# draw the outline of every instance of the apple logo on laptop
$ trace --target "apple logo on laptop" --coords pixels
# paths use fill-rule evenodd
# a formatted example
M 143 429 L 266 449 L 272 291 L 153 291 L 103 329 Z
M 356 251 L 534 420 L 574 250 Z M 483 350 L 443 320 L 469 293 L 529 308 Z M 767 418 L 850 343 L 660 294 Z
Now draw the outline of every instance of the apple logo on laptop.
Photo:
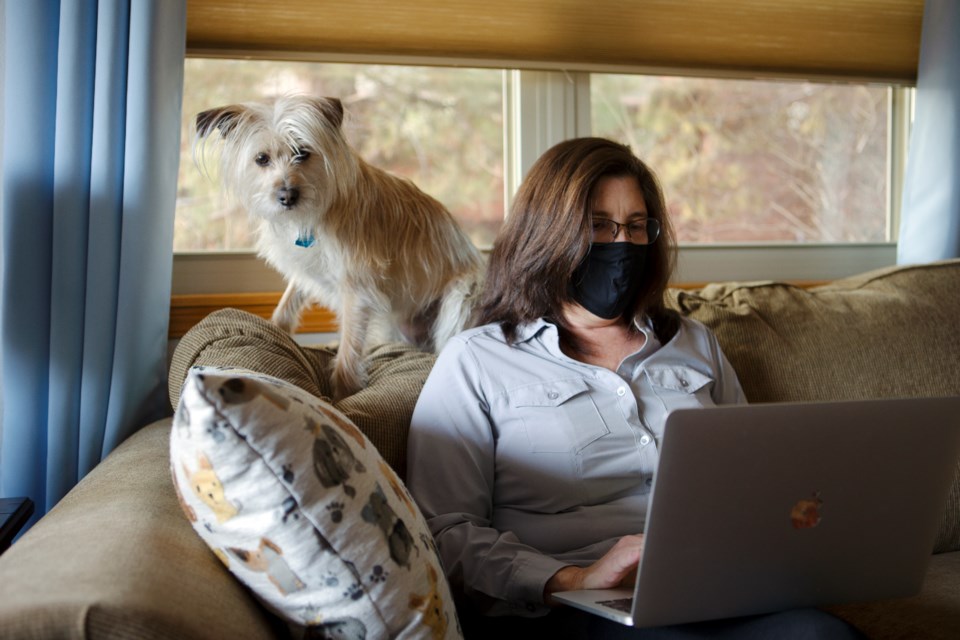
M 794 528 L 799 529 L 811 528 L 817 526 L 821 520 L 821 514 L 820 509 L 823 503 L 820 497 L 820 492 L 815 492 L 811 498 L 805 498 L 797 501 L 791 510 L 791 521 Z

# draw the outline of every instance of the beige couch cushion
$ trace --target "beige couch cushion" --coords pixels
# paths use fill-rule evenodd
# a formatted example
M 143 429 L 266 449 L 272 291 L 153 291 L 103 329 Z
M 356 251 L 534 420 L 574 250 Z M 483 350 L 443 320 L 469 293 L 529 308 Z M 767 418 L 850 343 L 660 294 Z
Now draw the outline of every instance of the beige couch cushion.
M 920 266 L 888 268 L 809 289 L 771 282 L 712 285 L 695 292 L 671 291 L 672 306 L 712 328 L 737 373 L 750 402 L 762 402 L 960 395 L 960 259 Z M 960 550 L 960 464 L 951 490 L 935 547 L 936 551 Z
M 916 596 L 907 598 L 830 607 L 828 611 L 851 623 L 873 640 L 955 640 L 960 634 L 960 552 L 932 555 L 921 592 Z
M 960 260 L 921 266 L 883 269 L 810 289 L 772 282 L 711 285 L 697 292 L 671 291 L 673 306 L 711 327 L 738 374 L 750 402 L 960 395 L 960 331 L 956 331 L 960 312 Z
M 192 529 L 181 511 L 171 482 L 168 454 L 170 419 L 143 428 L 124 442 L 75 487 L 66 497 L 0 557 L 0 638 L 124 638 L 155 639 L 212 637 L 210 624 L 217 624 L 216 636 L 224 638 L 274 637 L 277 621 L 260 607 L 239 582 L 235 581 Z

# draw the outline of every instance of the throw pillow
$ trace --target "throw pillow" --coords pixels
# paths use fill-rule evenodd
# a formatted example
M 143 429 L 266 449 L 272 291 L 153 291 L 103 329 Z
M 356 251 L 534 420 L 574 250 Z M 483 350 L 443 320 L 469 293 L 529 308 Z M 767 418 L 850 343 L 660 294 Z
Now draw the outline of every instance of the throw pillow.
M 269 608 L 310 637 L 391 638 L 461 638 L 453 602 L 427 524 L 401 481 L 368 440 L 349 420 L 327 403 L 301 389 L 270 376 L 242 370 L 197 367 L 191 370 L 183 387 L 171 434 L 170 450 L 173 478 L 183 508 L 194 528 L 223 563 Z

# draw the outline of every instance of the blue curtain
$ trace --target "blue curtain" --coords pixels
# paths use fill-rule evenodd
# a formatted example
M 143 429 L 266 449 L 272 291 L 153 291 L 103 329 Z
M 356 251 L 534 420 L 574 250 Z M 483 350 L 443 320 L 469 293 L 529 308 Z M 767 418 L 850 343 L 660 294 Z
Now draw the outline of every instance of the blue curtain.
M 901 224 L 897 260 L 899 264 L 921 263 L 944 259 L 960 257 L 960 35 L 960 4 L 955 0 L 926 0 L 924 12 L 916 98 L 915 122 L 909 149 L 901 213 Z
M 5 4 L 5 52 L 2 193 L 2 291 L 0 295 L 2 402 L 2 439 L 0 443 L 0 497 L 30 496 L 41 516 L 109 452 L 144 423 L 170 412 L 165 390 L 173 226 L 179 153 L 186 11 L 185 0 L 8 0 Z

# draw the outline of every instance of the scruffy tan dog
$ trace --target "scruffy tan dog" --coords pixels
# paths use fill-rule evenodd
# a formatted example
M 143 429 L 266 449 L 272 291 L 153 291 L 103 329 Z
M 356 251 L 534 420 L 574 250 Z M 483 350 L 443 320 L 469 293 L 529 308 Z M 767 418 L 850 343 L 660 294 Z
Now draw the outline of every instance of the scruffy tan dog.
M 212 132 L 219 131 L 221 180 L 258 223 L 257 248 L 262 257 L 285 276 L 289 284 L 272 318 L 284 330 L 295 330 L 302 307 L 314 300 L 336 312 L 340 329 L 340 344 L 333 366 L 334 393 L 338 399 L 361 389 L 365 382 L 360 355 L 371 342 L 404 339 L 422 348 L 437 350 L 452 336 L 467 325 L 482 276 L 482 257 L 445 207 L 411 183 L 366 163 L 348 144 L 342 132 L 344 110 L 339 99 L 290 96 L 259 102 L 225 106 L 201 112 L 196 119 L 198 160 L 202 166 Z

